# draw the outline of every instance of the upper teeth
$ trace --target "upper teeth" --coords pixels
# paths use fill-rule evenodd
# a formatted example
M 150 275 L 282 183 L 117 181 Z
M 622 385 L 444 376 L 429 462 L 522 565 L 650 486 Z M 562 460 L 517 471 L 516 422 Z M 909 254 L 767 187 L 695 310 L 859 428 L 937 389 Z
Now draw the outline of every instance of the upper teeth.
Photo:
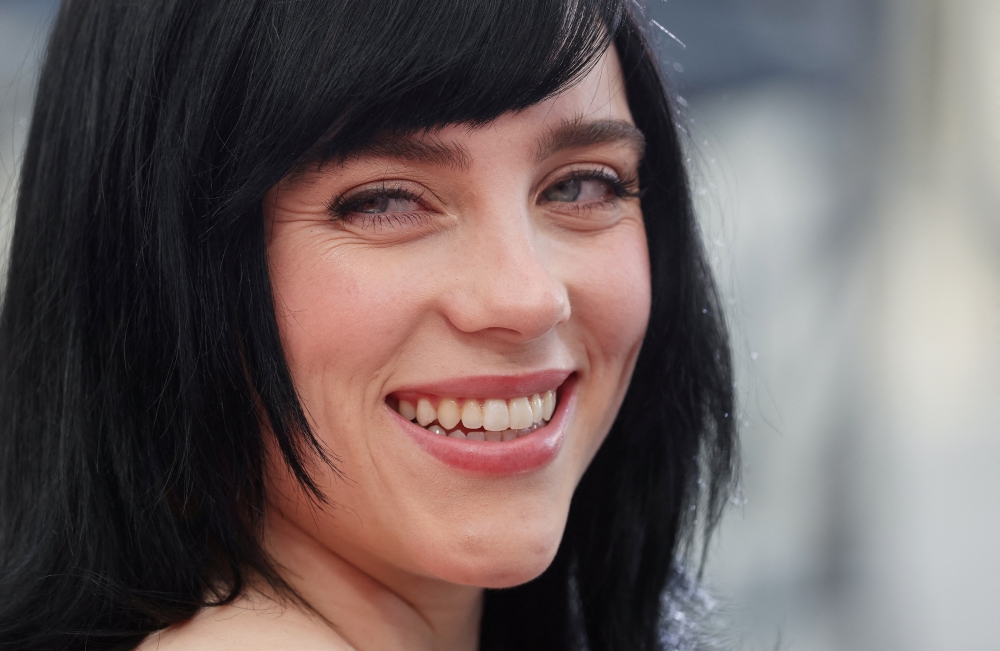
M 422 426 L 441 434 L 456 427 L 460 423 L 469 431 L 482 429 L 488 432 L 498 432 L 526 430 L 551 419 L 556 405 L 556 391 L 549 390 L 543 393 L 508 400 L 496 399 L 467 399 L 460 401 L 453 398 L 441 398 L 436 409 L 427 397 L 418 399 L 416 405 L 404 399 L 398 402 L 398 412 L 407 420 L 415 420 Z M 436 420 L 438 425 L 432 425 Z

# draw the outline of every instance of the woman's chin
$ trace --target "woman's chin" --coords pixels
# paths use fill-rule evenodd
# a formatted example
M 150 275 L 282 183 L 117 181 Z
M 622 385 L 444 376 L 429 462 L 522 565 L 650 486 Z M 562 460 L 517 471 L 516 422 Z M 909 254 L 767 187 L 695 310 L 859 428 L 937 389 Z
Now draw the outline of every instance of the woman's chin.
M 554 540 L 516 541 L 508 541 L 505 550 L 498 541 L 497 551 L 493 553 L 472 552 L 463 553 L 460 549 L 446 556 L 423 559 L 432 574 L 442 580 L 452 583 L 487 588 L 508 588 L 526 583 L 536 578 L 546 570 L 552 562 L 558 549 L 560 538 L 555 536 Z
M 446 580 L 453 583 L 484 588 L 496 589 L 509 588 L 529 582 L 541 575 L 550 565 L 555 554 L 541 562 L 537 559 L 526 559 L 520 563 L 516 562 L 500 564 L 485 564 L 481 567 L 469 568 L 458 568 L 449 576 L 441 576 Z

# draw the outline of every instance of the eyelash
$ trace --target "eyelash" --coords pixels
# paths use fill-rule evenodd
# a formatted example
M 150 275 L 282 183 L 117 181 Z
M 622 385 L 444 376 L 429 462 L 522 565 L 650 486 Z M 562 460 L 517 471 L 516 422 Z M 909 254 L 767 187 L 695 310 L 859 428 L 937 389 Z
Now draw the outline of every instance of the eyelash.
M 402 187 L 383 183 L 378 186 L 365 189 L 353 194 L 339 196 L 329 204 L 328 210 L 335 220 L 340 221 L 361 220 L 363 228 L 388 226 L 415 225 L 425 218 L 419 213 L 391 213 L 385 214 L 361 212 L 359 208 L 367 202 L 377 199 L 394 199 L 419 202 L 424 193 L 414 193 Z M 549 184 L 546 189 L 559 183 L 594 180 L 606 183 L 610 188 L 615 199 L 642 197 L 642 191 L 630 189 L 638 186 L 638 179 L 631 176 L 621 178 L 600 168 L 576 170 Z M 581 205 L 575 205 L 571 202 L 565 202 L 568 209 L 581 211 L 594 209 L 594 201 Z M 604 204 L 610 202 L 598 202 Z
M 547 188 L 557 184 L 573 180 L 581 181 L 594 180 L 606 183 L 610 188 L 615 199 L 641 198 L 643 193 L 637 189 L 638 183 L 638 178 L 633 176 L 619 177 L 601 168 L 575 170 L 564 177 L 552 182 Z M 575 210 L 591 210 L 595 207 L 593 202 L 580 205 L 569 204 L 565 207 Z M 609 202 L 599 202 L 604 204 Z
M 410 225 L 418 224 L 424 217 L 418 213 L 393 213 L 385 214 L 361 212 L 360 207 L 370 201 L 377 199 L 395 199 L 419 202 L 424 193 L 415 193 L 401 187 L 383 183 L 379 186 L 366 188 L 356 193 L 338 197 L 329 204 L 328 210 L 335 220 L 340 221 L 360 220 L 363 227 L 400 226 L 405 222 Z

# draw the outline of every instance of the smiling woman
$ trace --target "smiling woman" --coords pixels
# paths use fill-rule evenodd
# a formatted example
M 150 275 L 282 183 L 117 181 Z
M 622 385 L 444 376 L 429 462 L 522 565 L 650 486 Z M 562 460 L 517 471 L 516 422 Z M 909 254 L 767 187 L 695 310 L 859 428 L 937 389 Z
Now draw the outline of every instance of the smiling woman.
M 0 594 L 0 647 L 23 649 L 670 649 L 687 644 L 664 616 L 687 598 L 684 565 L 699 520 L 710 532 L 724 503 L 734 455 L 731 382 L 725 333 L 694 225 L 672 110 L 633 7 L 610 0 L 374 2 L 231 0 L 167 1 L 66 0 L 51 39 L 24 164 L 10 269 L 0 326 Z

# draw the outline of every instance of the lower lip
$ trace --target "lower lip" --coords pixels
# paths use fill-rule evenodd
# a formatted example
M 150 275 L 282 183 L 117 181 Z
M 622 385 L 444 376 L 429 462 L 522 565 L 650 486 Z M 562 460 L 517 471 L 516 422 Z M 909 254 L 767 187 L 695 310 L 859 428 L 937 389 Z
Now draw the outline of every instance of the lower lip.
M 575 402 L 576 377 L 572 376 L 559 388 L 557 408 L 547 425 L 513 441 L 497 442 L 458 439 L 432 433 L 415 423 L 403 419 L 395 410 L 386 406 L 391 415 L 396 419 L 405 433 L 426 452 L 448 466 L 482 475 L 498 476 L 519 474 L 533 471 L 545 466 L 555 458 L 562 446 L 569 420 L 568 415 Z

